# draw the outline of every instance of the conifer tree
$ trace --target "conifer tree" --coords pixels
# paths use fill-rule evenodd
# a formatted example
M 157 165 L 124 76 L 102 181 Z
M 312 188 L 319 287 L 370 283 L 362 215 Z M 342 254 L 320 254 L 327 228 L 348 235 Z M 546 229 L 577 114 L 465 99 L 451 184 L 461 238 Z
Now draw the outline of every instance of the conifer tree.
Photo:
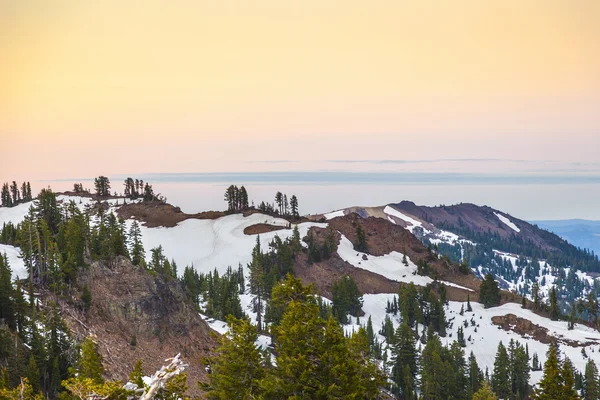
M 495 360 L 492 378 L 492 388 L 494 392 L 499 398 L 506 399 L 512 394 L 510 372 L 509 358 L 505 347 L 502 342 L 499 342 Z
M 83 341 L 81 348 L 81 356 L 79 372 L 79 376 L 83 378 L 88 378 L 98 384 L 102 384 L 104 380 L 103 376 L 104 372 L 104 368 L 102 364 L 102 360 L 98 352 L 98 347 L 95 341 L 89 336 Z
M 356 225 L 356 243 L 354 243 L 354 248 L 355 250 L 360 252 L 367 253 L 368 251 L 368 244 L 366 235 L 360 223 L 357 220 Z
M 497 282 L 494 279 L 493 274 L 487 274 L 481 284 L 480 289 L 480 302 L 483 303 L 485 308 L 493 307 L 499 304 L 500 300 L 500 294 Z
M 473 394 L 472 400 L 498 400 L 498 397 L 493 393 L 491 387 L 486 381 L 482 386 L 477 392 Z
M 296 195 L 292 195 L 290 201 L 290 205 L 292 217 L 297 218 L 299 217 L 298 202 Z
M 598 379 L 599 379 L 597 366 L 593 360 L 589 359 L 586 365 L 585 369 L 584 384 L 582 389 L 583 399 L 586 400 L 598 400 L 600 397 L 600 392 Z
M 263 357 L 261 353 L 254 344 L 258 337 L 257 327 L 253 325 L 246 319 L 237 320 L 231 317 L 227 320 L 230 330 L 224 335 L 220 337 L 220 346 L 217 350 L 217 355 L 210 364 L 211 370 L 210 385 L 204 389 L 208 389 L 208 399 L 236 399 L 259 398 L 262 393 L 261 382 L 266 374 Z
M 143 363 L 142 359 L 138 359 L 135 364 L 133 369 L 128 378 L 130 382 L 135 384 L 139 388 L 144 388 L 144 384 L 143 377 L 144 376 L 143 369 Z
M 479 367 L 475 356 L 471 350 L 468 361 L 468 367 L 469 389 L 469 393 L 475 393 L 479 391 L 483 381 L 484 383 L 483 373 Z
M 92 296 L 88 286 L 86 282 L 84 285 L 81 297 L 82 305 L 83 309 L 86 314 L 89 309 L 90 309 L 92 302 Z
M 405 320 L 397 329 L 395 333 L 395 339 L 391 349 L 392 357 L 392 379 L 395 384 L 395 393 L 402 396 L 406 399 L 413 398 L 416 392 L 417 358 L 417 352 L 415 344 L 414 334 Z
M 542 379 L 534 390 L 530 398 L 534 400 L 563 400 L 564 387 L 563 378 L 561 372 L 561 365 L 558 347 L 555 343 L 551 343 L 547 354 L 547 358 L 544 364 L 544 373 Z
M 553 286 L 549 293 L 550 308 L 551 318 L 554 322 L 560 318 L 560 310 L 558 304 L 557 294 L 555 285 Z
M 352 277 L 345 275 L 333 283 L 331 288 L 333 313 L 341 324 L 348 324 L 348 315 L 357 316 L 360 314 L 362 305 L 363 303 L 362 296 L 357 287 L 356 283 Z
M 145 257 L 145 253 L 142 240 L 141 231 L 140 227 L 137 221 L 134 221 L 131 226 L 129 232 L 129 238 L 130 248 L 131 260 L 134 265 L 144 266 L 145 262 L 144 257 Z

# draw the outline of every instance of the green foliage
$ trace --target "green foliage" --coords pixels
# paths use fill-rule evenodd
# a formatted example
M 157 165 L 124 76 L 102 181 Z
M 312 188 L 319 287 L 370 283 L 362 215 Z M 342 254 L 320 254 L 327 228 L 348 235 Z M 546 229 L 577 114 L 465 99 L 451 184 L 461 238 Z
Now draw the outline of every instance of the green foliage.
M 360 252 L 367 253 L 368 251 L 368 242 L 367 237 L 363 229 L 361 224 L 357 220 L 356 225 L 356 241 L 354 244 L 354 248 L 355 250 Z
M 352 277 L 345 275 L 333 283 L 331 287 L 332 296 L 333 314 L 341 324 L 348 324 L 348 314 L 355 316 L 359 316 L 363 302 L 362 296 L 357 287 L 356 283 Z
M 217 350 L 217 355 L 210 362 L 211 373 L 210 378 L 210 385 L 203 387 L 208 393 L 208 398 L 215 399 L 241 399 L 258 398 L 264 391 L 260 384 L 267 374 L 266 364 L 262 354 L 254 344 L 258 337 L 258 329 L 246 319 L 238 320 L 230 316 L 227 320 L 230 329 L 227 333 L 219 338 L 220 346 Z
M 110 192 L 111 186 L 109 178 L 105 176 L 100 176 L 96 178 L 95 177 L 94 183 L 95 191 L 97 196 L 100 197 L 108 197 L 110 196 Z
M 497 282 L 494 279 L 493 274 L 487 274 L 481 284 L 480 289 L 480 301 L 484 306 L 486 308 L 493 307 L 499 305 L 500 301 L 500 293 Z
M 400 395 L 407 399 L 414 398 L 416 391 L 417 362 L 418 358 L 415 342 L 414 334 L 409 326 L 406 322 L 402 322 L 395 332 L 395 339 L 391 349 L 392 357 L 392 364 L 391 377 L 395 385 L 393 390 L 395 394 Z
M 587 363 L 585 368 L 584 383 L 582 390 L 583 398 L 585 400 L 597 400 L 600 396 L 600 389 L 598 379 L 599 379 L 597 367 L 593 360 L 589 359 Z
M 573 368 L 572 364 L 568 358 L 561 360 L 558 345 L 551 343 L 548 350 L 546 362 L 544 364 L 544 373 L 542 379 L 534 390 L 530 397 L 533 400 L 574 400 L 579 399 L 574 387 L 574 383 Z
M 98 352 L 97 343 L 92 338 L 88 336 L 81 345 L 81 358 L 78 372 L 80 377 L 90 379 L 97 384 L 101 384 L 105 381 L 103 377 L 104 371 L 101 357 Z
M 88 286 L 86 282 L 84 285 L 81 297 L 82 304 L 84 312 L 86 312 L 90 309 L 92 302 L 92 296 Z
M 277 365 L 271 368 L 254 344 L 259 331 L 247 321 L 229 320 L 232 330 L 222 341 L 217 357 L 212 361 L 211 383 L 206 389 L 209 397 L 219 399 L 276 398 L 307 399 L 359 398 L 364 399 L 375 398 L 385 380 L 377 368 L 369 359 L 369 348 L 367 335 L 364 328 L 350 338 L 345 337 L 340 326 L 333 318 L 323 319 L 311 288 L 303 286 L 300 280 L 288 275 L 283 283 L 276 285 L 273 291 L 273 306 L 284 310 L 280 323 L 272 328 L 277 356 Z
M 473 394 L 472 400 L 498 400 L 498 397 L 493 393 L 491 388 L 490 385 L 486 382 L 484 382 L 484 383 L 478 391 Z
M 224 198 L 228 205 L 228 212 L 237 212 L 245 210 L 249 208 L 249 201 L 248 194 L 244 186 L 238 187 L 234 185 L 230 185 L 225 192 Z

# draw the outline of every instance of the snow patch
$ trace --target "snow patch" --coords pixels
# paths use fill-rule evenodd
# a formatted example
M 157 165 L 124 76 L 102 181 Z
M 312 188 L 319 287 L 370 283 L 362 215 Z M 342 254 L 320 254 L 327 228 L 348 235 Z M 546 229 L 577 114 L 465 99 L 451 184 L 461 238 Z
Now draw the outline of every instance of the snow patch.
M 506 225 L 518 233 L 520 232 L 520 228 L 517 227 L 511 220 L 504 216 L 498 213 L 494 212 L 498 219 Z
M 342 217 L 345 215 L 343 209 L 335 211 L 334 211 L 323 215 L 328 220 L 332 219 L 336 217 Z
M 12 279 L 24 279 L 28 277 L 28 273 L 22 258 L 20 258 L 21 253 L 19 248 L 12 246 L 8 245 L 0 244 L 0 256 L 6 255 L 10 266 L 12 271 Z
M 419 286 L 426 286 L 434 281 L 428 276 L 417 275 L 417 266 L 406 256 L 407 266 L 403 263 L 404 254 L 394 251 L 382 256 L 375 256 L 356 251 L 353 247 L 352 243 L 342 234 L 338 249 L 338 253 L 342 259 L 355 267 L 370 271 L 395 281 L 407 283 L 411 282 Z M 470 291 L 472 290 L 450 282 L 438 281 L 448 286 L 451 286 Z

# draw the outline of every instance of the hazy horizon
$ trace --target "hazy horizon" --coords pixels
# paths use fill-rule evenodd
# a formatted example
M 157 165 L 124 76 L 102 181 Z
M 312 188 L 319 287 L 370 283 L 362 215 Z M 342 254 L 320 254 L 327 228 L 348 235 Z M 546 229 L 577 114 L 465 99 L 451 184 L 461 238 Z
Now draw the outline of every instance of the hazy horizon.
M 215 2 L 184 0 L 173 2 L 154 0 L 136 3 L 60 0 L 48 3 L 24 0 L 0 2 L 0 142 L 4 150 L 0 159 L 0 182 L 29 180 L 36 181 L 88 178 L 103 175 L 264 173 L 268 175 L 287 174 L 292 184 L 300 179 L 297 174 L 312 174 L 315 182 L 329 174 L 331 181 L 386 184 L 432 185 L 430 202 L 458 198 L 459 193 L 443 196 L 433 191 L 441 185 L 512 185 L 515 197 L 525 185 L 540 186 L 545 195 L 526 195 L 520 199 L 527 207 L 508 206 L 529 215 L 527 208 L 541 202 L 545 214 L 566 215 L 598 215 L 592 200 L 598 193 L 600 169 L 600 1 L 518 0 L 413 2 L 378 0 L 373 1 L 285 2 L 272 0 Z M 578 190 L 568 195 L 551 191 L 553 185 L 562 191 Z

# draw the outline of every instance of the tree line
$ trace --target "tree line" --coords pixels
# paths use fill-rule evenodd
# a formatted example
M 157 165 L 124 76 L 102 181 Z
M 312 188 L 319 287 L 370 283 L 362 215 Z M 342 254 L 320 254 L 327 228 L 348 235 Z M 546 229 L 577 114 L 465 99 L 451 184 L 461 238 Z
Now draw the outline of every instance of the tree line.
M 261 211 L 267 213 L 290 217 L 297 219 L 300 217 L 297 198 L 294 194 L 288 199 L 288 195 L 278 191 L 275 195 L 275 202 L 273 203 L 262 201 L 256 208 Z M 255 209 L 254 202 L 250 206 L 248 192 L 244 186 L 238 187 L 235 185 L 231 185 L 225 190 L 224 199 L 228 206 L 227 211 L 235 213 L 247 210 L 251 208 Z
M 13 207 L 19 204 L 31 201 L 33 200 L 32 195 L 30 182 L 23 182 L 19 188 L 19 186 L 16 181 L 12 181 L 12 183 L 4 183 L 2 186 L 0 198 L 2 207 Z

